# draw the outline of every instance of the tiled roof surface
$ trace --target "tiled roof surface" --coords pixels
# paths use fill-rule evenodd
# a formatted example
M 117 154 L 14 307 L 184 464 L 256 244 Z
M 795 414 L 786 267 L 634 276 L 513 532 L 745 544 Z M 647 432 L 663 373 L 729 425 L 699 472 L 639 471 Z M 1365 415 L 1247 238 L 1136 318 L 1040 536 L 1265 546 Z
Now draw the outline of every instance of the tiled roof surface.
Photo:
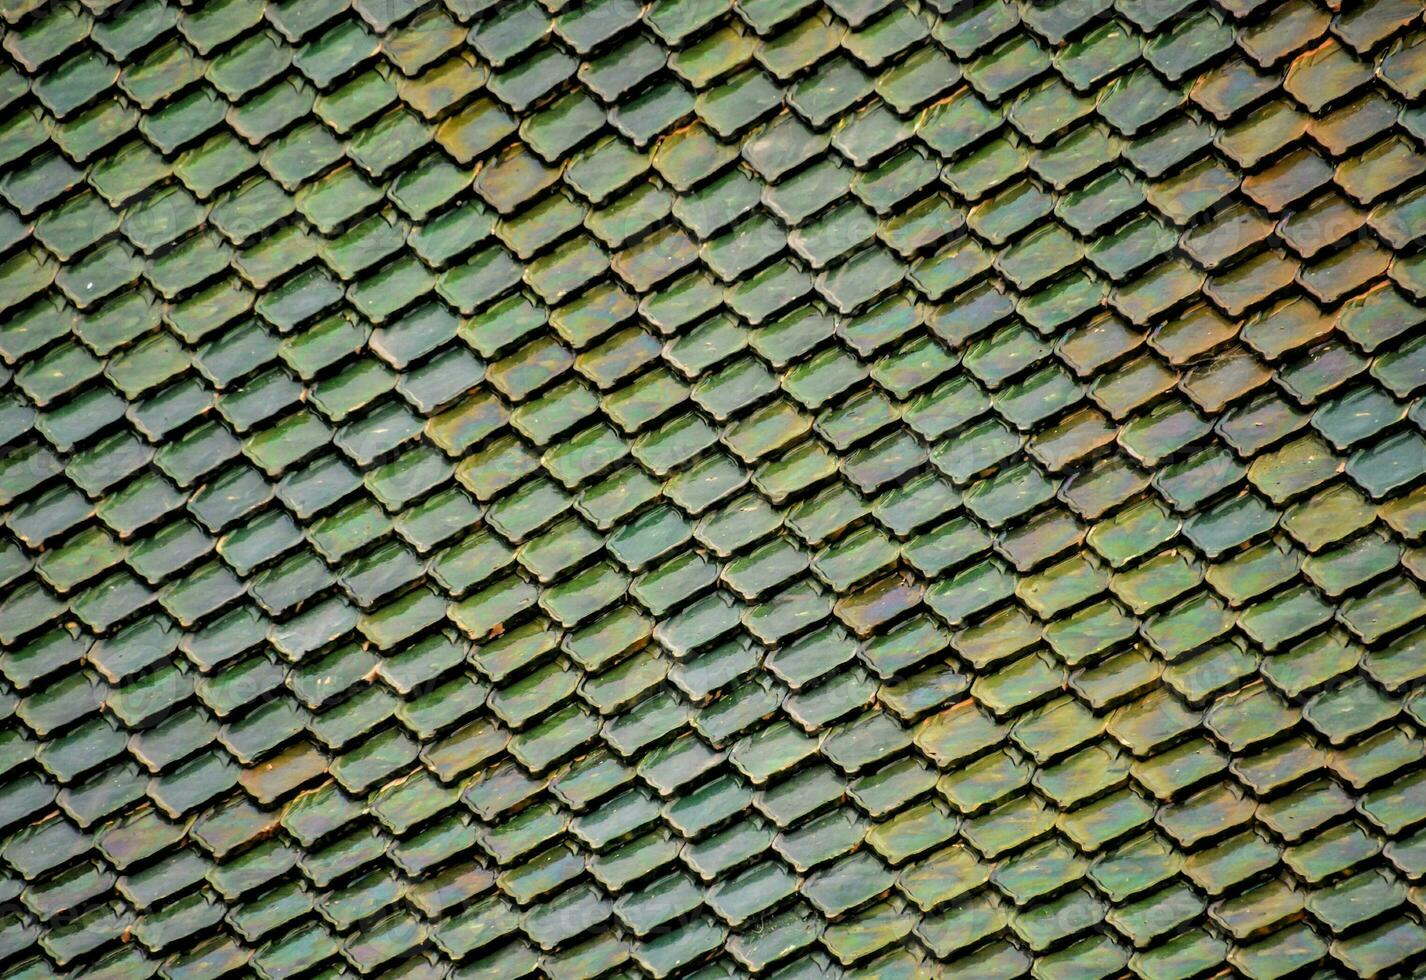
M 445 0 L 4 0 L 0 52 L 0 976 L 93 978 L 663 976 L 1152 978 L 1396 975 L 1426 965 L 1426 548 L 1426 36 L 1420 0 Z

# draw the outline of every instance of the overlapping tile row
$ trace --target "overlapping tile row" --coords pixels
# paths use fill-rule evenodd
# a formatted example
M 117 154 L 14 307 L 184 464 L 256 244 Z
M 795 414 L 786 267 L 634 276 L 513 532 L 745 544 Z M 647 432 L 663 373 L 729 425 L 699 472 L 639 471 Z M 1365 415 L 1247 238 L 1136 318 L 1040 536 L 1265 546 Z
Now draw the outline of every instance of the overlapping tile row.
M 220 0 L 8 1 L 0 53 L 0 969 L 4 977 L 1006 976 L 1395 975 L 1426 963 L 1426 598 L 1426 257 L 1426 30 L 1418 1 L 928 0 Z

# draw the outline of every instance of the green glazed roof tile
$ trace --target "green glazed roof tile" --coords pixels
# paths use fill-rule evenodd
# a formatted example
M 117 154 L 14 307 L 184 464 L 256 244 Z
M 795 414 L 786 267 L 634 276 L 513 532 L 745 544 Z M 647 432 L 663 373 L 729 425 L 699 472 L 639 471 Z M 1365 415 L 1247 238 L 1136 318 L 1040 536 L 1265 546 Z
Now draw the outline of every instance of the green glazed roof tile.
M 1420 228 L 1422 21 L 1411 3 L 1314 4 L 840 0 L 273 2 L 21 3 L 2 11 L 0 150 L 0 583 L 0 745 L 0 891 L 18 901 L 0 936 L 0 973 L 102 976 L 956 976 L 1406 975 L 1421 961 L 1422 627 L 1423 444 Z

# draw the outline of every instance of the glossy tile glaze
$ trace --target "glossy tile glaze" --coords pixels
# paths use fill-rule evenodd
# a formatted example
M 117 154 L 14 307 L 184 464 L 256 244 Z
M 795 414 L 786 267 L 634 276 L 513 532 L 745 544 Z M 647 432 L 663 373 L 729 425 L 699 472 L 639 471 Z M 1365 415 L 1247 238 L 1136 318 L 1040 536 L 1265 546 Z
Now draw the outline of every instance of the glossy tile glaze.
M 660 977 L 1401 976 L 1426 964 L 1426 551 L 1426 181 L 1426 28 L 1418 0 L 652 0 L 9 0 L 0 13 L 0 977 Z

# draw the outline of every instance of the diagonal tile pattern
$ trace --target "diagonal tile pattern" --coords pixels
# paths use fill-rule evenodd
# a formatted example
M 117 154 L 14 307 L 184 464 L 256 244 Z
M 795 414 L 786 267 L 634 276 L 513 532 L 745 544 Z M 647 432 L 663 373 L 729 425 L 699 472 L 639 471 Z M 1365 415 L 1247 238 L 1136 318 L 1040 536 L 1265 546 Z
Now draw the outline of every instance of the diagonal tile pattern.
M 1418 0 L 207 0 L 6 0 L 0 59 L 0 974 L 7 978 L 691 976 L 1151 978 L 1397 975 L 1426 964 L 1426 551 L 1426 108 L 1426 29 Z

